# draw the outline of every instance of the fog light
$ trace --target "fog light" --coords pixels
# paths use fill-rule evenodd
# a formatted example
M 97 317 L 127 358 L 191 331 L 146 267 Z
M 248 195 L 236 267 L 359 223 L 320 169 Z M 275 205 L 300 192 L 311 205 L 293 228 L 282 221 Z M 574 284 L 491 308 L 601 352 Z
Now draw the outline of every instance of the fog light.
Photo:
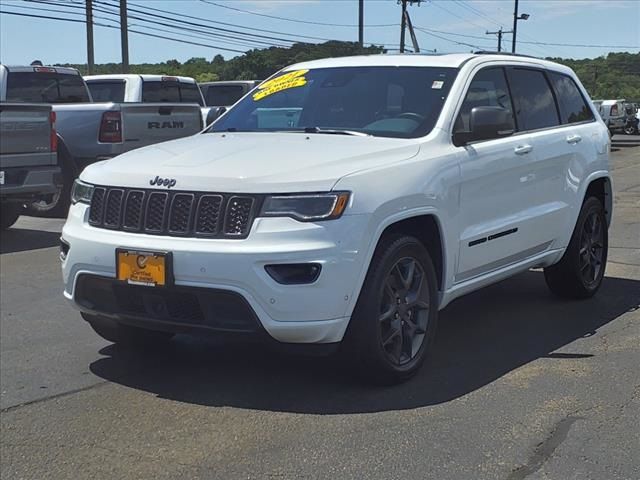
M 321 271 L 321 265 L 317 263 L 304 263 L 300 264 L 276 264 L 264 266 L 266 271 L 276 282 L 286 285 L 307 284 L 315 282 L 319 276 Z
M 59 256 L 61 261 L 65 261 L 67 257 L 68 253 L 70 249 L 70 245 L 64 240 L 60 237 L 60 251 Z

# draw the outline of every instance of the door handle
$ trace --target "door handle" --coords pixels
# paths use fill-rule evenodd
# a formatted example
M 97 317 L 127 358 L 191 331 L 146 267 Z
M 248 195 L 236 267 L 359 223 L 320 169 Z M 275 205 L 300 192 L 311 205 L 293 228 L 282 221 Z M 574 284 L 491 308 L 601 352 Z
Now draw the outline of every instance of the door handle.
M 523 155 L 528 153 L 532 151 L 533 147 L 531 145 L 525 144 L 527 145 L 521 145 L 517 146 L 514 150 L 515 154 L 519 155 Z
M 575 144 L 579 143 L 582 139 L 583 138 L 579 135 L 571 135 L 566 138 L 567 143 L 571 144 Z

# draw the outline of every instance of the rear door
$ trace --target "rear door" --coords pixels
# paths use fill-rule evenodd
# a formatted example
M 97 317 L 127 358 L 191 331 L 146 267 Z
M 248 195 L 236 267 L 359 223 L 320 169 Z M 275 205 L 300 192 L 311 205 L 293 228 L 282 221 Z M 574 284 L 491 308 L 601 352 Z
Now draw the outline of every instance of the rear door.
M 164 104 L 160 103 L 152 104 L 143 104 L 121 103 L 124 141 L 128 150 L 139 147 L 196 134 L 202 129 L 202 118 L 199 105 Z
M 571 182 L 575 184 L 570 175 L 570 166 L 576 150 L 580 148 L 578 134 L 571 127 L 562 128 L 555 94 L 545 71 L 539 69 L 512 67 L 507 70 L 509 82 L 516 111 L 516 119 L 519 131 L 527 133 L 533 150 L 527 159 L 528 171 L 520 180 L 522 192 L 526 192 L 528 205 L 519 214 L 519 223 L 522 229 L 527 231 L 527 247 L 532 248 L 551 247 L 566 230 L 569 210 L 572 205 L 570 192 Z M 575 175 L 581 176 L 576 170 Z

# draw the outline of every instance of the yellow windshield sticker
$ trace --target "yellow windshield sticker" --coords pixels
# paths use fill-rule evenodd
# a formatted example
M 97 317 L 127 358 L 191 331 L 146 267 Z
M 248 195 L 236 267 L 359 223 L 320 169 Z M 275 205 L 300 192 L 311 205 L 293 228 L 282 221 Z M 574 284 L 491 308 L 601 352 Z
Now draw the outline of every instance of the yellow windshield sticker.
M 275 93 L 288 89 L 306 85 L 307 81 L 304 75 L 309 71 L 307 70 L 296 70 L 267 81 L 258 87 L 258 91 L 252 95 L 255 102 Z

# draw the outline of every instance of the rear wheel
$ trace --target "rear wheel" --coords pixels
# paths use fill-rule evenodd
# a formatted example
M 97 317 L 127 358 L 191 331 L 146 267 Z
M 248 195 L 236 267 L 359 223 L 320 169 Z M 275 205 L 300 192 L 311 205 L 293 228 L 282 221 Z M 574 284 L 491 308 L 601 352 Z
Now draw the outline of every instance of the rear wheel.
M 42 196 L 27 205 L 27 214 L 32 216 L 52 218 L 63 218 L 67 216 L 70 205 L 71 198 L 71 191 L 75 177 L 70 158 L 64 151 L 59 151 L 60 164 L 62 171 L 62 184 L 58 186 L 58 190 L 54 193 Z
M 97 334 L 106 340 L 124 346 L 145 346 L 156 345 L 168 342 L 174 335 L 173 333 L 145 329 L 122 324 L 107 318 L 97 315 L 93 315 L 82 313 L 82 317 L 86 320 Z
M 18 219 L 21 213 L 22 209 L 22 205 L 18 203 L 3 203 L 0 208 L 0 230 L 4 231 L 14 225 Z
M 373 259 L 352 318 L 344 345 L 362 376 L 376 383 L 391 384 L 406 380 L 415 374 L 423 363 L 431 348 L 435 334 L 437 318 L 437 294 L 435 270 L 428 252 L 418 240 L 410 236 L 394 235 L 382 239 Z
M 566 298 L 587 298 L 593 296 L 599 288 L 603 280 L 608 250 L 608 236 L 607 225 L 603 205 L 597 197 L 589 197 L 584 203 L 580 212 L 577 223 L 568 246 L 561 260 L 555 265 L 545 268 L 544 272 L 547 285 L 553 293 Z

